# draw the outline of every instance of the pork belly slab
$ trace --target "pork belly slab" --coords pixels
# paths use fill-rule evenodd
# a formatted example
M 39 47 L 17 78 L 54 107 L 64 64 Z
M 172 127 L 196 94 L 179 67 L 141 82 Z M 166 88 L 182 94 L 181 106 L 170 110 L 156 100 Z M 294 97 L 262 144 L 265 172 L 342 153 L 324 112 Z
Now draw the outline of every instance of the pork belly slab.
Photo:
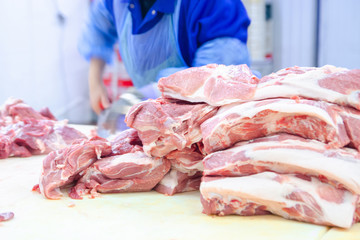
M 327 143 L 332 147 L 342 147 L 346 145 L 350 142 L 343 120 L 339 112 L 339 108 L 335 105 L 320 101 L 283 99 L 273 99 L 269 100 L 255 101 L 239 104 L 233 104 L 221 107 L 215 116 L 207 120 L 201 125 L 201 129 L 203 137 L 204 151 L 208 153 L 227 148 L 239 141 L 243 141 L 265 136 L 276 133 L 288 133 L 298 135 L 306 138 L 315 139 Z
M 300 137 L 287 134 L 281 134 L 238 143 L 233 147 L 223 151 L 216 152 L 205 157 L 203 161 L 204 165 L 204 175 L 219 176 L 242 176 L 254 174 L 266 171 L 271 171 L 281 173 L 298 173 L 309 176 L 317 176 L 320 180 L 341 188 L 345 188 L 353 193 L 360 194 L 360 155 L 355 149 L 328 149 L 327 145 L 315 140 L 308 140 Z
M 345 228 L 349 228 L 354 222 L 359 220 L 359 195 L 354 194 L 346 190 L 338 189 L 328 184 L 320 182 L 317 178 L 313 177 L 308 178 L 291 174 L 280 174 L 272 172 L 265 172 L 257 174 L 243 177 L 204 177 L 200 187 L 201 196 L 201 200 L 203 207 L 203 212 L 207 214 L 226 215 L 234 214 L 247 216 L 271 213 L 286 218 L 323 225 L 334 226 Z
M 321 100 L 345 106 L 349 106 L 354 108 L 360 110 L 360 69 L 355 69 L 351 70 L 330 65 L 326 65 L 322 67 L 300 67 L 296 66 L 282 69 L 275 73 L 265 76 L 261 78 L 256 90 L 253 100 L 283 97 L 285 98 L 300 97 L 311 99 Z

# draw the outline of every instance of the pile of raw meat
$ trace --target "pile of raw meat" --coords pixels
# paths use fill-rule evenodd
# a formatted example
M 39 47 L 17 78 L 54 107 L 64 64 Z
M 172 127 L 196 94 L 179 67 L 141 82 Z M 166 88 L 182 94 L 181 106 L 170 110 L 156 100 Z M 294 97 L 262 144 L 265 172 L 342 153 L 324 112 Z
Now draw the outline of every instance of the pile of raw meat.
M 123 192 L 155 190 L 168 195 L 200 189 L 203 213 L 221 215 L 235 214 L 242 215 L 274 214 L 290 219 L 325 225 L 347 228 L 360 219 L 360 70 L 351 70 L 329 66 L 319 68 L 295 67 L 284 69 L 259 79 L 253 75 L 247 65 L 229 66 L 211 64 L 182 71 L 160 80 L 158 85 L 162 98 L 141 102 L 130 109 L 125 120 L 131 129 L 123 132 L 111 141 L 97 137 L 89 140 L 81 140 L 62 150 L 50 153 L 45 159 L 39 186 L 41 191 L 46 197 L 54 199 L 61 197 L 60 187 L 72 186 L 69 190 L 70 197 L 79 198 L 86 193 Z
M 68 126 L 66 121 L 57 121 L 48 108 L 44 108 L 38 112 L 28 105 L 19 99 L 9 98 L 0 108 L 0 159 L 11 157 L 28 157 L 33 155 L 46 154 L 52 151 L 64 148 L 72 143 L 76 139 L 84 139 L 88 138 L 84 134 L 69 126 Z

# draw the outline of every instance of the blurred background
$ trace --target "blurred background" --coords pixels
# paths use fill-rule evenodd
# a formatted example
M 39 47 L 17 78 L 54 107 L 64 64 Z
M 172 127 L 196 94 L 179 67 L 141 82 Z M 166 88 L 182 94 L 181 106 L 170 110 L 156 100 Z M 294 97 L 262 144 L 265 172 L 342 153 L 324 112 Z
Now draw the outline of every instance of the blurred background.
M 10 96 L 22 99 L 37 110 L 47 105 L 58 119 L 69 119 L 70 123 L 90 124 L 95 122 L 96 118 L 89 103 L 87 77 L 88 63 L 78 54 L 77 43 L 90 4 L 89 0 L 0 0 L 0 105 Z M 320 66 L 331 64 L 339 67 L 360 68 L 360 0 L 243 0 L 252 21 L 249 30 L 248 45 L 252 60 L 251 68 L 265 75 L 283 68 L 291 66 Z M 114 49 L 114 64 L 107 67 L 104 77 L 104 81 L 109 88 L 126 88 L 130 80 L 125 71 L 119 55 Z

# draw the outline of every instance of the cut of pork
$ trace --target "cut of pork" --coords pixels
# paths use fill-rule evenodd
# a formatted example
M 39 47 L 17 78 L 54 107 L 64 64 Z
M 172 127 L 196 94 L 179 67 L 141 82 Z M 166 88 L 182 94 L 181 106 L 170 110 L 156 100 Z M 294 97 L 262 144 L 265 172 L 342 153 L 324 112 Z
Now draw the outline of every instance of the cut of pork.
M 95 137 L 89 140 L 77 140 L 71 145 L 58 151 L 54 151 L 47 155 L 43 162 L 42 172 L 40 178 L 39 185 L 41 193 L 47 198 L 52 199 L 59 199 L 62 195 L 60 189 L 60 187 L 66 186 L 67 184 L 71 183 L 79 177 L 79 173 L 88 167 L 98 159 L 111 154 L 111 145 L 107 140 L 99 137 Z
M 182 150 L 175 150 L 165 156 L 171 163 L 171 170 L 160 182 L 156 187 L 155 190 L 166 195 L 173 195 L 176 193 L 186 192 L 191 191 L 198 190 L 200 185 L 203 168 L 202 160 L 205 156 L 200 153 L 198 145 L 194 143 L 191 148 L 186 148 Z
M 191 102 L 204 102 L 214 106 L 219 106 L 235 102 L 244 102 L 252 99 L 259 79 L 253 75 L 251 71 L 247 65 L 231 65 L 229 66 L 213 64 L 199 67 L 194 67 L 181 71 L 159 80 L 158 87 L 164 97 L 169 98 L 185 100 Z
M 350 149 L 328 149 L 326 145 L 320 142 L 313 140 L 307 140 L 300 137 L 285 134 L 281 134 L 239 143 L 233 147 L 223 151 L 216 152 L 205 157 L 203 161 L 204 165 L 204 175 L 221 176 L 242 176 L 254 174 L 266 171 L 271 171 L 281 173 L 300 173 L 309 176 L 315 176 L 322 180 L 340 188 L 345 188 L 354 193 L 360 194 L 360 156 L 356 150 Z
M 135 152 L 103 158 L 99 160 L 83 172 L 75 187 L 71 189 L 70 196 L 71 198 L 80 199 L 82 195 L 90 192 L 93 196 L 98 192 L 103 193 L 135 192 L 149 191 L 156 186 L 164 176 L 170 170 L 170 163 L 167 159 L 158 157 L 149 157 L 141 151 L 135 151 Z
M 179 171 L 174 168 L 169 171 L 159 183 L 155 188 L 156 191 L 163 194 L 171 196 L 177 193 L 179 193 L 199 190 L 200 185 L 201 181 L 202 173 L 201 171 L 189 172 L 183 172 Z
M 351 145 L 353 147 L 360 151 L 360 111 L 349 107 L 339 107 L 339 112 L 342 118 L 348 135 L 350 139 Z
M 11 118 L 13 123 L 14 122 L 22 121 L 25 119 L 49 120 L 56 120 L 54 116 L 50 111 L 48 108 L 45 108 L 39 111 L 39 112 L 35 110 L 30 106 L 27 104 L 22 100 L 20 99 L 10 98 L 6 100 L 6 101 L 0 108 L 0 121 L 5 121 L 6 118 Z
M 162 157 L 174 150 L 181 150 L 201 140 L 200 124 L 215 114 L 218 108 L 203 104 L 195 104 L 182 101 L 172 101 L 159 98 L 156 100 L 148 100 L 140 103 L 132 107 L 126 115 L 125 121 L 129 127 L 136 129 L 143 145 L 144 152 L 150 156 L 155 156 Z
M 295 134 L 306 138 L 315 139 L 330 144 L 331 147 L 342 147 L 348 144 L 350 140 L 348 136 L 342 119 L 339 114 L 337 106 L 321 101 L 283 99 L 268 99 L 270 100 L 255 101 L 239 104 L 232 104 L 221 107 L 216 115 L 204 122 L 201 126 L 204 147 L 204 151 L 208 153 L 227 148 L 239 141 L 248 140 L 276 133 L 286 133 Z
M 30 156 L 32 155 L 47 154 L 52 151 L 61 149 L 71 144 L 75 139 L 88 139 L 85 135 L 79 131 L 67 125 L 66 121 L 39 120 L 35 119 L 26 119 L 4 127 L 0 128 L 0 134 L 4 135 L 0 139 L 0 154 L 0 158 L 13 157 L 11 156 L 20 157 Z
M 345 68 L 341 68 L 329 65 L 318 68 L 314 67 L 296 67 L 298 66 L 283 69 L 269 75 L 263 77 L 260 81 L 256 90 L 253 100 L 283 97 L 285 98 L 300 97 L 321 100 L 345 106 L 350 106 L 359 110 L 360 110 L 360 69 L 349 70 Z
M 249 216 L 250 215 L 265 214 L 268 212 L 290 219 L 324 225 L 348 228 L 359 218 L 357 209 L 359 200 L 359 196 L 345 190 L 338 189 L 328 184 L 320 182 L 317 178 L 303 178 L 299 176 L 288 174 L 279 174 L 271 172 L 264 172 L 259 174 L 242 177 L 229 177 L 225 178 L 211 177 L 204 177 L 200 187 L 201 196 L 201 200 L 203 207 L 203 212 L 207 214 L 226 215 L 233 214 Z
M 166 157 L 171 163 L 173 169 L 176 169 L 182 172 L 186 173 L 193 173 L 199 171 L 203 172 L 203 165 L 202 161 L 204 157 L 204 156 L 199 150 L 198 145 L 194 144 L 189 148 L 185 148 L 182 150 L 177 150 L 173 151 L 166 155 Z
M 142 143 L 140 139 L 136 130 L 134 129 L 128 129 L 126 130 L 121 132 L 114 136 L 115 137 L 111 140 L 110 140 L 112 147 L 112 155 L 123 155 L 121 154 L 132 152 L 134 149 L 142 146 Z

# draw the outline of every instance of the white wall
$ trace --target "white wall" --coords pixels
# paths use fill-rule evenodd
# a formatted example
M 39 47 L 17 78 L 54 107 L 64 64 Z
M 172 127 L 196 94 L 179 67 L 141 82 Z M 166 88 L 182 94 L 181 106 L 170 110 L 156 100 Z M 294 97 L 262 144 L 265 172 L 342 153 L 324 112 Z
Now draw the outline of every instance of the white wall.
M 274 71 L 284 68 L 296 65 L 299 66 L 316 66 L 316 15 L 316 0 L 272 0 L 273 7 L 274 29 L 273 35 L 274 43 L 274 59 L 273 64 Z
M 351 69 L 356 68 L 360 69 L 360 0 L 322 0 L 320 4 L 320 33 L 319 56 L 319 66 L 330 64 L 337 66 L 346 67 Z
M 36 109 L 48 106 L 58 119 L 68 119 L 74 123 L 89 123 L 93 117 L 90 107 L 88 95 L 87 78 L 88 65 L 77 52 L 77 42 L 88 8 L 88 1 L 78 0 L 0 0 L 0 105 L 10 96 L 22 99 Z M 66 21 L 62 24 L 57 17 L 60 11 Z

